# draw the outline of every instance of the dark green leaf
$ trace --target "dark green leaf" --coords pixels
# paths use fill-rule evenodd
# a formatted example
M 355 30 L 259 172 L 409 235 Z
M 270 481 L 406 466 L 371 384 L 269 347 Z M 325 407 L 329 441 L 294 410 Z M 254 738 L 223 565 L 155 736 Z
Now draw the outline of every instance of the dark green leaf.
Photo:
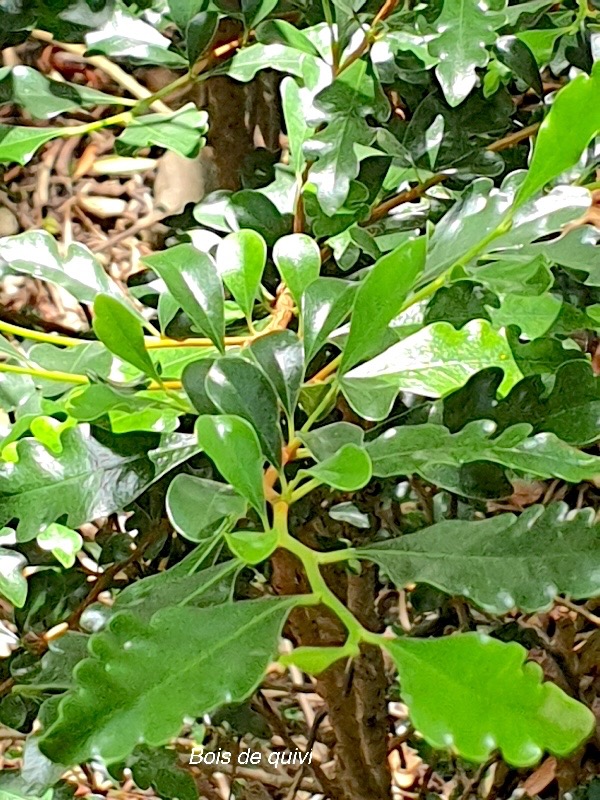
M 288 330 L 284 330 L 262 335 L 253 340 L 246 352 L 257 362 L 273 386 L 286 413 L 291 418 L 297 403 L 304 372 L 303 344 L 296 334 Z
M 215 360 L 214 358 L 205 358 L 191 363 L 186 366 L 183 372 L 182 379 L 183 386 L 194 407 L 199 415 L 218 413 L 218 409 L 206 392 L 206 387 L 205 383 L 206 377 Z
M 193 17 L 190 21 L 186 31 L 186 48 L 188 59 L 190 64 L 194 64 L 207 49 L 211 43 L 214 37 L 218 27 L 219 15 L 214 11 L 201 11 Z
M 532 87 L 539 97 L 543 97 L 543 89 L 538 67 L 532 52 L 524 42 L 514 36 L 503 36 L 498 38 L 495 47 L 500 61 L 504 64 L 524 83 L 526 88 Z
M 243 190 L 231 195 L 229 204 L 225 213 L 226 218 L 232 230 L 249 228 L 260 234 L 269 246 L 273 245 L 275 241 L 287 232 L 287 224 L 275 205 L 264 195 L 258 191 L 248 190 Z

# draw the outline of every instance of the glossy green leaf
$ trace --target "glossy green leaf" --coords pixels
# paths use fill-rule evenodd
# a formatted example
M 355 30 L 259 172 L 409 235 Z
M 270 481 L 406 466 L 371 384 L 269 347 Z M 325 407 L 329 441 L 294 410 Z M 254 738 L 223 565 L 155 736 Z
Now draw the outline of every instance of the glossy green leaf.
M 305 69 L 315 63 L 315 57 L 289 46 L 277 43 L 273 44 L 266 44 L 258 43 L 238 50 L 233 57 L 220 67 L 219 71 L 236 80 L 246 82 L 252 80 L 258 72 L 264 69 L 275 69 L 281 72 L 302 77 Z
M 307 365 L 326 342 L 331 333 L 346 319 L 354 301 L 357 285 L 337 278 L 321 277 L 308 286 L 303 295 L 301 302 L 304 348 Z
M 49 119 L 63 113 L 73 111 L 85 106 L 112 105 L 124 105 L 129 104 L 120 96 L 99 91 L 83 85 L 50 79 L 34 68 L 20 64 L 16 66 L 0 68 L 0 104 L 14 104 L 25 110 L 35 119 Z
M 227 236 L 219 243 L 216 254 L 216 265 L 219 274 L 248 320 L 251 320 L 253 307 L 258 294 L 261 281 L 266 262 L 266 243 L 262 236 L 254 230 L 241 230 L 232 233 Z
M 321 482 L 341 491 L 355 491 L 365 486 L 371 478 L 372 472 L 371 460 L 365 448 L 352 443 L 345 444 L 332 455 L 304 471 Z
M 504 16 L 480 5 L 476 0 L 444 0 L 442 10 L 435 23 L 436 36 L 429 45 L 430 54 L 440 60 L 435 71 L 449 106 L 455 107 L 465 99 L 476 85 L 477 77 L 476 69 L 485 67 L 489 59 L 488 47 L 495 42 L 496 36 L 495 30 L 503 24 Z
M 494 437 L 496 426 L 492 421 L 479 420 L 468 423 L 460 432 L 452 434 L 441 425 L 431 423 L 390 428 L 366 447 L 372 459 L 374 474 L 381 477 L 417 472 L 433 483 L 445 484 L 453 480 L 455 470 L 465 463 L 480 461 L 490 461 L 515 470 L 545 478 L 557 477 L 574 483 L 591 479 L 600 473 L 600 457 L 585 453 L 563 442 L 550 432 L 531 435 L 532 427 L 526 423 L 515 424 Z
M 209 11 L 205 10 L 198 13 L 191 19 L 187 27 L 186 34 L 186 50 L 188 59 L 190 64 L 194 64 L 206 51 L 210 45 L 217 31 L 219 19 L 219 14 L 215 11 Z
M 156 146 L 174 151 L 185 157 L 192 158 L 196 156 L 205 142 L 203 137 L 208 129 L 208 119 L 206 111 L 200 111 L 191 103 L 170 114 L 162 114 L 158 113 L 134 117 L 116 140 L 116 147 L 119 152 L 129 152 L 149 147 Z
M 261 531 L 243 530 L 224 535 L 228 546 L 234 555 L 246 564 L 255 565 L 265 561 L 273 553 L 277 546 L 278 538 L 277 532 L 273 530 Z
M 43 144 L 61 135 L 61 129 L 48 127 L 40 128 L 0 125 L 0 163 L 17 163 L 23 165 L 28 163 Z
M 256 30 L 256 37 L 257 41 L 266 44 L 279 43 L 312 55 L 318 57 L 319 53 L 309 38 L 303 31 L 283 19 L 276 19 L 274 18 L 261 23 Z M 289 80 L 285 78 L 282 82 L 282 94 L 284 93 L 283 84 Z M 287 130 L 289 136 L 289 126 L 285 126 Z
M 260 516 L 265 517 L 265 501 L 263 489 L 263 466 L 264 458 L 257 435 L 253 427 L 245 420 L 239 417 L 230 415 L 200 416 L 196 423 L 196 432 L 199 444 L 213 461 L 221 474 L 256 510 Z
M 157 272 L 167 285 L 168 289 L 199 331 L 210 338 L 222 352 L 225 327 L 224 316 L 224 299 L 223 286 L 215 265 L 211 258 L 189 244 L 181 244 L 159 253 L 144 258 L 144 263 Z
M 27 560 L 23 554 L 14 550 L 3 547 L 0 547 L 0 594 L 12 604 L 18 608 L 22 608 L 26 601 L 28 588 L 27 581 L 23 574 L 23 567 L 27 564 Z
M 147 64 L 175 68 L 184 68 L 188 66 L 186 59 L 168 48 L 171 43 L 169 39 L 161 34 L 155 26 L 135 17 L 127 11 L 118 8 L 104 26 L 87 34 L 86 39 L 89 54 L 102 54 L 112 59 L 125 58 L 137 64 Z
M 76 689 L 61 702 L 59 719 L 43 735 L 40 744 L 43 753 L 55 761 L 71 765 L 100 756 L 107 764 L 123 759 L 140 741 L 152 746 L 162 745 L 179 733 L 184 717 L 202 717 L 224 704 L 239 703 L 255 690 L 274 654 L 285 618 L 296 598 L 270 598 L 206 608 L 169 608 L 161 610 L 147 624 L 124 612 L 115 616 L 105 631 L 93 637 L 91 647 L 92 657 L 81 664 L 76 673 Z
M 17 443 L 18 462 L 0 464 L 0 526 L 14 519 L 19 520 L 16 530 L 19 541 L 27 541 L 36 537 L 41 529 L 61 518 L 70 528 L 76 528 L 85 523 L 115 513 L 128 505 L 150 485 L 168 471 L 199 451 L 194 437 L 186 434 L 146 435 L 113 437 L 106 443 L 92 436 L 86 424 L 65 431 L 62 437 L 63 450 L 59 456 L 52 455 L 38 440 L 24 438 Z
M 185 33 L 187 27 L 192 18 L 202 10 L 206 5 L 205 0 L 168 0 L 167 4 L 170 17 L 175 23 L 181 32 Z
M 297 403 L 304 372 L 304 356 L 302 343 L 296 334 L 288 330 L 272 332 L 254 339 L 246 351 L 258 364 L 276 392 L 282 405 L 289 417 L 292 416 Z
M 80 534 L 74 530 L 58 523 L 51 523 L 38 534 L 37 539 L 38 545 L 44 550 L 49 550 L 62 565 L 67 569 L 73 566 L 76 560 L 76 555 L 81 549 L 83 545 L 83 540 Z
M 280 466 L 283 443 L 279 420 L 279 411 L 277 397 L 272 385 L 257 365 L 241 357 L 227 357 L 215 362 L 206 376 L 205 387 L 209 397 L 223 414 L 235 415 L 242 418 L 252 425 L 257 434 L 263 451 L 272 464 Z
M 425 236 L 405 242 L 378 260 L 360 285 L 356 295 L 352 312 L 349 335 L 343 351 L 341 370 L 346 371 L 359 362 L 374 355 L 394 339 L 389 333 L 389 323 L 400 313 L 407 296 L 424 266 L 427 241 Z
M 93 302 L 98 293 L 105 293 L 123 297 L 122 293 L 108 277 L 99 263 L 85 246 L 73 243 L 66 249 L 66 254 L 62 256 L 55 239 L 45 231 L 34 230 L 0 239 L 0 260 L 6 261 L 15 272 L 37 278 L 62 287 L 80 301 L 89 303 Z
M 210 357 L 195 361 L 187 365 L 184 370 L 182 376 L 182 380 L 183 386 L 194 407 L 199 415 L 218 413 L 218 408 L 207 394 L 205 382 L 207 375 L 216 359 Z
M 515 202 L 520 205 L 541 190 L 544 186 L 577 163 L 583 152 L 590 142 L 600 131 L 600 106 L 597 101 L 600 91 L 600 64 L 596 63 L 591 75 L 580 74 L 559 91 L 549 113 L 544 120 L 538 132 L 530 166 L 526 179 L 519 189 Z M 578 121 L 578 125 L 573 125 L 574 118 Z
M 185 474 L 178 474 L 170 483 L 166 497 L 166 510 L 173 527 L 187 539 L 198 542 L 212 536 L 223 527 L 233 526 L 246 512 L 246 501 L 241 497 L 227 484 Z
M 360 448 L 364 443 L 364 432 L 362 428 L 349 422 L 342 421 L 326 425 L 308 432 L 301 432 L 297 435 L 310 451 L 314 458 L 318 461 L 326 460 L 338 452 L 344 445 L 353 444 Z
M 231 195 L 225 214 L 229 226 L 231 230 L 246 229 L 252 229 L 261 235 L 269 247 L 273 246 L 276 240 L 286 233 L 288 224 L 280 211 L 268 197 L 259 191 L 245 189 Z
M 94 332 L 100 341 L 112 352 L 120 358 L 136 367 L 145 374 L 160 382 L 160 377 L 151 358 L 145 347 L 143 327 L 137 315 L 123 303 L 115 298 L 104 294 L 99 294 L 94 301 L 94 315 L 93 326 Z
M 475 419 L 489 419 L 495 421 L 500 430 L 521 421 L 532 424 L 534 433 L 543 431 L 553 433 L 559 438 L 573 445 L 584 445 L 593 442 L 600 437 L 600 378 L 595 376 L 590 364 L 583 359 L 565 362 L 557 371 L 553 386 L 549 391 L 539 375 L 532 375 L 517 383 L 506 397 L 498 397 L 497 391 L 502 379 L 501 370 L 490 368 L 474 375 L 465 386 L 444 398 L 443 414 L 444 424 L 454 431 Z
M 524 663 L 528 652 L 516 643 L 506 644 L 481 634 L 469 633 L 438 639 L 419 640 L 407 638 L 385 643 L 398 668 L 403 700 L 407 703 L 414 726 L 433 747 L 449 749 L 470 761 L 485 762 L 497 748 L 508 763 L 520 767 L 530 766 L 538 762 L 545 750 L 562 757 L 576 749 L 591 733 L 594 723 L 592 712 L 549 681 L 544 683 L 541 666 L 532 662 Z
M 388 413 L 399 390 L 409 391 L 429 397 L 440 397 L 463 385 L 471 375 L 487 366 L 500 366 L 505 376 L 499 391 L 506 393 L 522 376 L 515 362 L 506 336 L 497 331 L 485 320 L 473 320 L 459 330 L 444 322 L 433 323 L 389 348 L 378 356 L 351 370 L 343 376 L 341 383 L 345 396 L 356 411 L 367 419 L 383 419 Z
M 299 306 L 304 290 L 320 276 L 321 258 L 319 248 L 315 240 L 305 234 L 295 233 L 280 238 L 275 244 L 273 251 L 273 259 L 283 280 L 287 286 L 295 302 Z
M 499 60 L 509 68 L 515 76 L 521 80 L 527 88 L 533 88 L 539 97 L 543 97 L 543 89 L 538 67 L 534 55 L 528 46 L 521 40 L 515 36 L 502 36 L 497 39 L 495 49 Z
M 567 505 L 560 503 L 548 507 L 536 506 L 528 508 L 518 517 L 512 514 L 503 514 L 479 521 L 449 520 L 433 525 L 418 532 L 360 548 L 356 551 L 358 556 L 376 562 L 398 588 L 411 583 L 427 583 L 451 595 L 462 595 L 491 614 L 501 615 L 515 609 L 530 613 L 549 609 L 558 595 L 562 594 L 575 599 L 600 596 L 600 525 L 595 523 L 592 509 L 569 513 Z
M 278 0 L 241 0 L 241 7 L 245 23 L 248 29 L 257 25 L 269 15 L 274 9 L 277 4 Z

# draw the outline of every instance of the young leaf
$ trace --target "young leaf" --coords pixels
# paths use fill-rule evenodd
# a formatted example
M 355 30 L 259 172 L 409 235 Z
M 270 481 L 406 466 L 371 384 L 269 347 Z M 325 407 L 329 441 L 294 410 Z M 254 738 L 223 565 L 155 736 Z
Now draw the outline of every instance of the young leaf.
M 76 687 L 61 704 L 59 718 L 41 737 L 40 746 L 43 753 L 53 760 L 65 764 L 75 764 L 99 757 L 109 764 L 123 759 L 142 741 L 151 746 L 161 746 L 179 733 L 184 717 L 202 717 L 224 704 L 239 703 L 255 690 L 274 654 L 284 621 L 296 598 L 270 598 L 203 608 L 177 607 L 160 610 L 147 624 L 126 612 L 116 615 L 106 630 L 94 636 L 91 647 L 92 657 L 83 662 L 76 672 Z
M 180 473 L 170 483 L 166 497 L 166 510 L 173 527 L 183 536 L 191 541 L 199 542 L 213 535 L 225 526 L 232 527 L 246 512 L 246 502 L 227 484 Z
M 473 320 L 458 331 L 447 322 L 434 323 L 392 346 L 373 359 L 351 370 L 342 377 L 341 386 L 348 401 L 357 412 L 368 419 L 381 420 L 388 414 L 399 390 L 411 391 L 429 397 L 440 397 L 463 385 L 471 375 L 487 366 L 500 366 L 504 372 L 504 379 L 500 388 L 502 392 L 508 391 L 522 376 L 514 360 L 511 349 L 505 336 L 491 327 L 486 320 Z
M 299 437 L 317 461 L 324 461 L 338 452 L 343 445 L 353 444 L 360 448 L 364 443 L 364 432 L 362 428 L 349 422 L 342 421 L 323 426 L 310 432 L 298 433 Z
M 550 682 L 544 682 L 541 666 L 532 662 L 524 663 L 528 652 L 515 642 L 507 644 L 478 633 L 468 633 L 439 639 L 398 639 L 384 643 L 398 667 L 402 696 L 408 706 L 413 723 L 429 744 L 440 749 L 448 748 L 469 761 L 484 762 L 497 747 L 507 762 L 518 767 L 530 766 L 538 762 L 545 750 L 561 757 L 575 750 L 591 733 L 595 721 L 591 711 Z
M 11 604 L 18 608 L 22 608 L 26 600 L 28 588 L 27 581 L 22 572 L 23 568 L 27 563 L 27 560 L 23 554 L 13 550 L 4 547 L 0 547 L 0 594 L 6 598 Z
M 289 417 L 292 416 L 297 403 L 304 371 L 303 344 L 296 334 L 288 330 L 272 332 L 254 339 L 246 351 L 259 365 L 267 378 L 271 383 Z
M 549 113 L 544 120 L 538 133 L 529 170 L 526 178 L 516 194 L 515 205 L 520 206 L 552 180 L 576 164 L 583 152 L 590 142 L 600 131 L 600 105 L 597 101 L 600 94 L 600 63 L 596 62 L 590 75 L 580 74 L 559 91 Z M 578 121 L 578 125 L 573 125 L 574 118 Z
M 181 244 L 143 259 L 144 263 L 159 274 L 174 297 L 199 331 L 210 338 L 218 349 L 223 352 L 223 341 L 225 328 L 224 313 L 224 297 L 223 286 L 215 265 L 210 257 L 189 244 Z
M 133 151 L 149 147 L 156 146 L 174 151 L 187 158 L 195 157 L 205 142 L 203 137 L 208 129 L 208 119 L 206 111 L 198 111 L 194 105 L 191 103 L 170 114 L 152 114 L 134 117 L 116 141 L 116 147 L 118 152 L 129 154 Z
M 94 301 L 94 314 L 93 329 L 99 340 L 112 352 L 120 358 L 136 367 L 145 374 L 150 376 L 157 381 L 161 380 L 145 346 L 143 328 L 138 316 L 128 307 L 124 303 L 109 295 L 99 294 Z
M 244 530 L 234 532 L 230 534 L 225 534 L 225 538 L 228 546 L 234 555 L 246 564 L 255 565 L 265 561 L 273 553 L 277 546 L 278 540 L 278 535 L 275 530 L 259 531 Z
M 505 514 L 479 521 L 449 520 L 433 525 L 418 532 L 357 549 L 357 556 L 376 562 L 397 587 L 424 582 L 452 595 L 464 596 L 489 613 L 499 615 L 517 609 L 530 613 L 549 609 L 558 595 L 563 594 L 576 599 L 600 596 L 600 525 L 595 523 L 592 509 L 585 509 L 572 515 L 565 504 L 559 503 L 546 508 L 539 506 L 530 507 L 520 516 Z
M 230 415 L 200 416 L 196 423 L 196 433 L 200 446 L 214 462 L 220 473 L 252 505 L 263 519 L 265 516 L 265 501 L 263 489 L 263 465 L 264 459 L 256 432 L 249 422 L 239 417 Z
M 21 165 L 25 165 L 30 161 L 41 146 L 52 139 L 61 136 L 62 132 L 60 128 L 52 128 L 48 127 L 40 128 L 0 125 L 0 163 L 11 163 L 15 162 Z
M 19 520 L 16 530 L 19 541 L 28 541 L 36 537 L 44 527 L 62 518 L 70 528 L 76 528 L 85 523 L 112 514 L 128 505 L 150 485 L 175 466 L 198 452 L 195 437 L 185 434 L 151 435 L 123 435 L 106 444 L 92 437 L 87 424 L 65 430 L 62 436 L 63 451 L 56 457 L 35 439 L 25 438 L 17 443 L 18 462 L 0 464 L 0 526 L 14 519 Z
M 346 371 L 360 361 L 370 357 L 381 350 L 393 338 L 389 332 L 389 324 L 400 312 L 407 296 L 424 266 L 427 240 L 425 236 L 414 239 L 410 239 L 378 260 L 360 285 L 356 295 L 351 318 L 349 335 L 343 351 L 341 370 Z
M 252 318 L 252 312 L 258 292 L 266 262 L 266 243 L 262 236 L 254 230 L 247 229 L 234 232 L 225 237 L 219 244 L 216 254 L 216 264 L 218 273 L 250 323 Z
M 322 277 L 316 280 L 308 286 L 303 295 L 301 303 L 305 358 L 307 365 L 325 343 L 332 332 L 342 323 L 349 313 L 355 296 L 357 285 L 337 278 Z
M 486 460 L 517 470 L 545 478 L 555 477 L 575 483 L 591 479 L 600 473 L 600 457 L 585 453 L 563 442 L 552 433 L 541 433 L 531 436 L 532 427 L 526 423 L 515 424 L 493 438 L 497 426 L 491 421 L 479 420 L 468 423 L 460 432 L 452 434 L 441 425 L 429 423 L 390 428 L 366 447 L 372 459 L 374 474 L 381 477 L 416 472 L 432 482 L 453 489 L 448 483 L 455 480 L 455 470 L 466 463 Z
M 311 675 L 319 675 L 341 658 L 348 657 L 348 653 L 345 648 L 339 647 L 321 647 L 301 646 L 294 649 L 291 653 L 282 655 L 278 661 L 286 666 L 292 665 Z
M 257 365 L 245 359 L 237 357 L 221 358 L 213 364 L 205 379 L 205 388 L 209 397 L 223 414 L 237 415 L 252 425 L 258 436 L 263 451 L 271 463 L 276 466 L 281 466 L 281 453 L 283 444 L 279 420 L 279 411 L 277 397 L 271 384 Z
M 73 566 L 76 559 L 76 555 L 81 549 L 83 545 L 83 540 L 81 536 L 78 532 L 58 523 L 52 523 L 37 535 L 37 543 L 44 550 L 50 550 L 59 562 L 67 569 Z
M 277 241 L 273 249 L 273 259 L 296 304 L 299 305 L 303 293 L 307 287 L 319 277 L 321 258 L 319 248 L 315 240 L 305 234 L 297 234 L 286 235 Z
M 485 67 L 489 59 L 487 47 L 493 44 L 496 38 L 495 29 L 504 24 L 504 16 L 480 5 L 476 0 L 444 0 L 442 11 L 435 23 L 437 35 L 430 43 L 429 48 L 431 55 L 439 59 L 436 74 L 441 85 L 446 99 L 450 106 L 454 107 L 460 104 L 470 93 L 477 81 L 476 69 Z
M 343 491 L 355 491 L 365 486 L 371 478 L 372 472 L 371 461 L 367 452 L 364 448 L 352 443 L 345 444 L 332 455 L 305 471 L 309 475 L 334 488 Z

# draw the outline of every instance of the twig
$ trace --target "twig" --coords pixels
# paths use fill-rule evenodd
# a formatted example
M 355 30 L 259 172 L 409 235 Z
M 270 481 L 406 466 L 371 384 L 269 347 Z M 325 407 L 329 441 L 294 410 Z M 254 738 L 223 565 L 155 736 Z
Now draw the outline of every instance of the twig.
M 583 606 L 579 606 L 567 599 L 563 598 L 558 598 L 555 602 L 556 605 L 562 605 L 578 614 L 586 619 L 594 625 L 600 628 L 600 617 L 599 617 L 591 612 Z

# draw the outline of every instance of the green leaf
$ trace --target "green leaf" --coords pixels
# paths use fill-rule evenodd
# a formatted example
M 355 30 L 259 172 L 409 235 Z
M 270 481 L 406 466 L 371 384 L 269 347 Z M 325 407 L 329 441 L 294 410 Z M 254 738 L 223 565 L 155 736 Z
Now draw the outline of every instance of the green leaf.
M 140 744 L 126 760 L 126 767 L 130 769 L 135 784 L 141 789 L 145 790 L 153 788 L 157 796 L 169 800 L 198 800 L 198 790 L 192 774 L 180 765 L 178 753 L 174 750 L 165 748 L 150 748 Z
M 201 11 L 191 19 L 186 31 L 186 51 L 189 62 L 193 65 L 205 52 L 210 45 L 214 37 L 218 27 L 219 17 L 218 13 L 214 11 Z
M 491 11 L 487 6 L 483 7 L 475 0 L 444 0 L 442 10 L 435 23 L 437 35 L 429 45 L 430 54 L 440 60 L 435 71 L 449 106 L 455 107 L 465 99 L 476 85 L 477 77 L 476 69 L 485 67 L 489 59 L 488 47 L 493 44 L 496 38 L 495 30 L 504 23 L 504 15 Z
M 372 474 L 371 460 L 365 448 L 352 443 L 343 445 L 337 452 L 321 461 L 312 467 L 304 471 L 321 482 L 341 491 L 354 491 L 363 487 L 370 481 Z
M 143 327 L 137 315 L 123 303 L 115 298 L 104 294 L 99 294 L 94 301 L 94 315 L 93 326 L 94 332 L 100 341 L 112 352 L 120 358 L 136 367 L 145 374 L 160 382 L 160 378 L 145 346 Z
M 315 100 L 317 107 L 328 115 L 326 127 L 304 144 L 304 157 L 316 162 L 310 171 L 309 180 L 316 185 L 319 203 L 327 215 L 332 216 L 342 207 L 348 196 L 351 181 L 357 177 L 359 170 L 359 161 L 355 149 L 356 145 L 369 146 L 373 140 L 376 130 L 369 127 L 365 119 L 366 114 L 376 111 L 376 94 L 373 77 L 367 74 L 367 63 L 363 60 L 357 60 L 328 86 L 320 92 Z
M 277 4 L 278 0 L 241 0 L 242 11 L 245 23 L 248 29 L 252 28 L 266 18 L 273 10 Z
M 37 70 L 20 64 L 13 67 L 0 68 L 0 104 L 14 104 L 25 110 L 35 119 L 48 119 L 63 113 L 76 110 L 85 106 L 112 105 L 123 105 L 127 104 L 123 97 L 98 91 L 82 85 L 50 79 Z
M 246 350 L 246 355 L 251 356 L 259 365 L 276 392 L 283 407 L 291 419 L 297 404 L 304 371 L 303 344 L 296 334 L 288 330 L 270 332 L 255 339 Z
M 254 565 L 261 563 L 270 557 L 277 547 L 278 541 L 278 535 L 276 530 L 259 531 L 243 530 L 224 535 L 228 546 L 232 553 L 243 562 L 247 564 Z
M 227 236 L 219 243 L 216 254 L 216 264 L 219 275 L 248 320 L 251 321 L 254 304 L 257 297 L 263 273 L 266 263 L 266 243 L 262 236 L 254 230 L 241 230 L 232 233 Z
M 282 106 L 288 138 L 290 157 L 290 165 L 297 176 L 302 176 L 306 163 L 303 152 L 303 145 L 312 134 L 314 129 L 308 125 L 302 106 L 300 88 L 295 80 L 291 77 L 285 77 L 281 83 L 280 87 Z M 274 23 L 287 24 L 280 20 L 262 24 L 266 25 Z M 297 29 L 293 28 L 296 33 L 301 34 Z
M 258 191 L 244 189 L 231 195 L 229 205 L 226 211 L 226 218 L 232 230 L 245 229 L 252 229 L 261 235 L 269 247 L 288 230 L 288 224 L 274 203 L 267 197 Z
M 222 352 L 225 328 L 224 313 L 224 297 L 223 286 L 215 265 L 210 257 L 189 244 L 181 244 L 143 259 L 144 263 L 159 274 L 166 284 L 171 293 L 199 331 L 210 338 Z
M 528 652 L 516 643 L 506 644 L 475 632 L 438 639 L 419 640 L 407 638 L 384 643 L 398 667 L 403 700 L 407 703 L 414 726 L 433 747 L 451 750 L 470 761 L 483 762 L 498 748 L 507 763 L 520 767 L 533 766 L 545 751 L 564 757 L 577 748 L 591 733 L 594 723 L 591 711 L 565 694 L 554 683 L 542 682 L 543 674 L 539 665 L 532 662 L 524 663 Z
M 205 0 L 168 0 L 167 4 L 170 17 L 182 33 L 184 34 L 189 23 L 206 5 Z
M 28 562 L 24 555 L 16 551 L 4 547 L 0 547 L 0 594 L 4 596 L 11 604 L 18 608 L 22 608 L 26 602 L 28 588 L 27 581 L 22 572 L 23 568 Z
M 258 43 L 238 50 L 235 55 L 218 69 L 218 73 L 226 74 L 235 80 L 246 82 L 251 81 L 261 69 L 272 69 L 300 77 L 304 76 L 304 69 L 316 63 L 316 59 L 308 54 L 289 46 L 278 44 L 266 44 Z
M 509 68 L 515 76 L 523 82 L 526 88 L 533 88 L 539 97 L 543 97 L 543 88 L 539 71 L 534 55 L 528 46 L 516 36 L 500 36 L 496 42 L 495 48 L 499 60 Z
M 478 521 L 452 520 L 444 521 L 415 533 L 356 549 L 357 556 L 376 562 L 398 587 L 424 582 L 452 595 L 461 595 L 491 614 L 501 615 L 515 609 L 531 613 L 549 609 L 558 595 L 562 594 L 575 599 L 600 596 L 600 525 L 595 522 L 591 508 L 570 514 L 567 505 L 559 503 L 548 507 L 536 506 L 528 508 L 518 517 L 510 513 Z
M 339 451 L 344 445 L 353 444 L 360 448 L 364 443 L 364 432 L 362 428 L 349 422 L 342 421 L 330 424 L 309 432 L 300 432 L 298 435 L 303 444 L 309 449 L 315 460 L 320 461 L 328 459 Z
M 313 44 L 303 31 L 283 19 L 271 19 L 257 25 L 256 34 L 257 41 L 266 44 L 279 43 L 312 55 L 318 57 L 319 53 Z M 283 83 L 287 83 L 289 79 L 282 80 L 282 95 L 283 93 Z M 289 137 L 289 127 L 286 127 Z
M 487 366 L 500 366 L 505 373 L 500 391 L 505 394 L 522 376 L 515 362 L 505 335 L 497 331 L 485 320 L 473 320 L 458 331 L 449 323 L 437 321 L 394 345 L 373 359 L 353 369 L 342 377 L 341 386 L 348 401 L 357 412 L 368 419 L 380 420 L 386 417 L 399 390 L 410 391 L 429 397 L 440 397 L 463 385 L 471 375 Z
M 92 303 L 98 293 L 104 293 L 122 296 L 118 288 L 108 277 L 100 264 L 85 246 L 77 244 L 70 244 L 63 258 L 54 238 L 48 232 L 36 230 L 0 239 L 0 260 L 6 261 L 15 272 L 46 281 L 64 288 L 78 300 L 83 302 Z
M 575 483 L 591 479 L 600 473 L 600 457 L 584 453 L 563 442 L 552 433 L 539 433 L 531 436 L 532 426 L 526 423 L 515 424 L 494 437 L 496 426 L 492 421 L 479 420 L 468 423 L 461 431 L 453 434 L 441 425 L 431 423 L 390 428 L 366 447 L 372 459 L 374 474 L 381 477 L 417 473 L 431 482 L 446 485 L 454 481 L 456 470 L 463 464 L 479 461 L 488 461 L 544 478 L 558 478 Z
M 135 117 L 116 140 L 116 147 L 118 152 L 129 154 L 134 151 L 149 147 L 156 146 L 174 151 L 185 157 L 192 158 L 196 156 L 205 142 L 204 136 L 208 129 L 208 117 L 206 111 L 199 111 L 194 104 L 190 103 L 170 114 L 164 114 L 158 113 Z
M 275 244 L 273 251 L 273 259 L 283 280 L 287 286 L 296 304 L 299 305 L 305 289 L 319 277 L 321 262 L 321 258 L 319 248 L 315 240 L 305 234 L 294 233 L 280 238 Z
M 37 535 L 37 543 L 44 550 L 50 550 L 59 562 L 67 569 L 73 566 L 76 560 L 76 555 L 81 549 L 83 545 L 83 539 L 79 533 L 63 525 L 56 523 L 52 523 Z
M 558 368 L 553 385 L 550 391 L 538 374 L 529 376 L 516 384 L 506 397 L 497 397 L 497 391 L 502 379 L 501 370 L 490 368 L 474 375 L 465 386 L 444 398 L 443 414 L 444 424 L 453 431 L 476 419 L 489 419 L 495 421 L 500 431 L 519 421 L 531 423 L 535 434 L 544 431 L 552 433 L 569 444 L 582 446 L 596 441 L 600 436 L 600 378 L 595 376 L 590 364 L 583 359 L 566 362 Z
M 270 598 L 203 608 L 168 608 L 158 612 L 147 625 L 126 612 L 115 615 L 105 631 L 92 637 L 92 657 L 81 664 L 76 673 L 77 688 L 62 701 L 58 721 L 43 734 L 40 743 L 41 751 L 53 760 L 72 765 L 100 756 L 108 764 L 124 759 L 140 742 L 159 747 L 179 733 L 184 717 L 201 717 L 222 705 L 241 702 L 255 690 L 274 654 L 285 618 L 296 602 L 295 598 Z
M 92 437 L 87 424 L 65 430 L 62 437 L 63 450 L 60 456 L 55 456 L 34 439 L 24 438 L 17 443 L 18 462 L 0 464 L 0 526 L 14 519 L 20 520 L 16 529 L 19 542 L 31 540 L 47 525 L 61 519 L 71 528 L 76 528 L 85 523 L 120 511 L 165 473 L 198 452 L 194 436 L 181 434 L 151 435 L 110 437 L 110 445 Z
M 232 527 L 246 512 L 246 502 L 227 484 L 180 473 L 170 483 L 166 497 L 166 510 L 173 527 L 183 536 L 191 541 L 199 542 L 211 536 L 224 527 Z
M 0 163 L 11 163 L 15 162 L 21 165 L 25 165 L 30 161 L 41 146 L 52 139 L 62 135 L 61 129 L 48 127 L 40 128 L 0 125 Z
M 389 332 L 389 324 L 401 311 L 407 296 L 424 266 L 427 242 L 426 236 L 407 241 L 378 260 L 358 288 L 352 312 L 349 335 L 343 351 L 341 370 L 346 371 L 360 361 L 372 356 L 386 346 L 393 337 Z
M 182 376 L 182 380 L 183 386 L 194 407 L 199 415 L 218 413 L 218 408 L 207 394 L 205 383 L 207 375 L 215 361 L 214 358 L 208 357 L 193 362 L 187 365 L 184 370 Z
M 326 342 L 331 333 L 343 322 L 350 312 L 358 285 L 337 278 L 321 277 L 308 286 L 303 295 L 301 302 L 305 358 L 307 365 Z
M 271 384 L 257 365 L 245 359 L 235 356 L 220 359 L 213 364 L 205 379 L 205 388 L 209 397 L 223 414 L 235 415 L 245 420 L 252 425 L 257 434 L 263 451 L 271 463 L 277 467 L 281 466 L 281 454 L 283 443 L 279 420 L 279 411 L 277 397 Z
M 576 164 L 589 143 L 600 131 L 600 106 L 597 101 L 600 91 L 600 63 L 596 62 L 591 75 L 580 74 L 559 91 L 549 113 L 544 120 L 538 132 L 529 171 L 516 196 L 515 203 L 520 206 L 555 178 Z M 579 122 L 576 126 L 572 125 L 574 118 Z
M 256 432 L 250 424 L 240 417 L 230 415 L 200 416 L 196 423 L 196 432 L 199 444 L 215 464 L 221 475 L 252 505 L 263 519 L 265 516 L 265 501 L 263 489 L 263 465 L 264 459 Z

